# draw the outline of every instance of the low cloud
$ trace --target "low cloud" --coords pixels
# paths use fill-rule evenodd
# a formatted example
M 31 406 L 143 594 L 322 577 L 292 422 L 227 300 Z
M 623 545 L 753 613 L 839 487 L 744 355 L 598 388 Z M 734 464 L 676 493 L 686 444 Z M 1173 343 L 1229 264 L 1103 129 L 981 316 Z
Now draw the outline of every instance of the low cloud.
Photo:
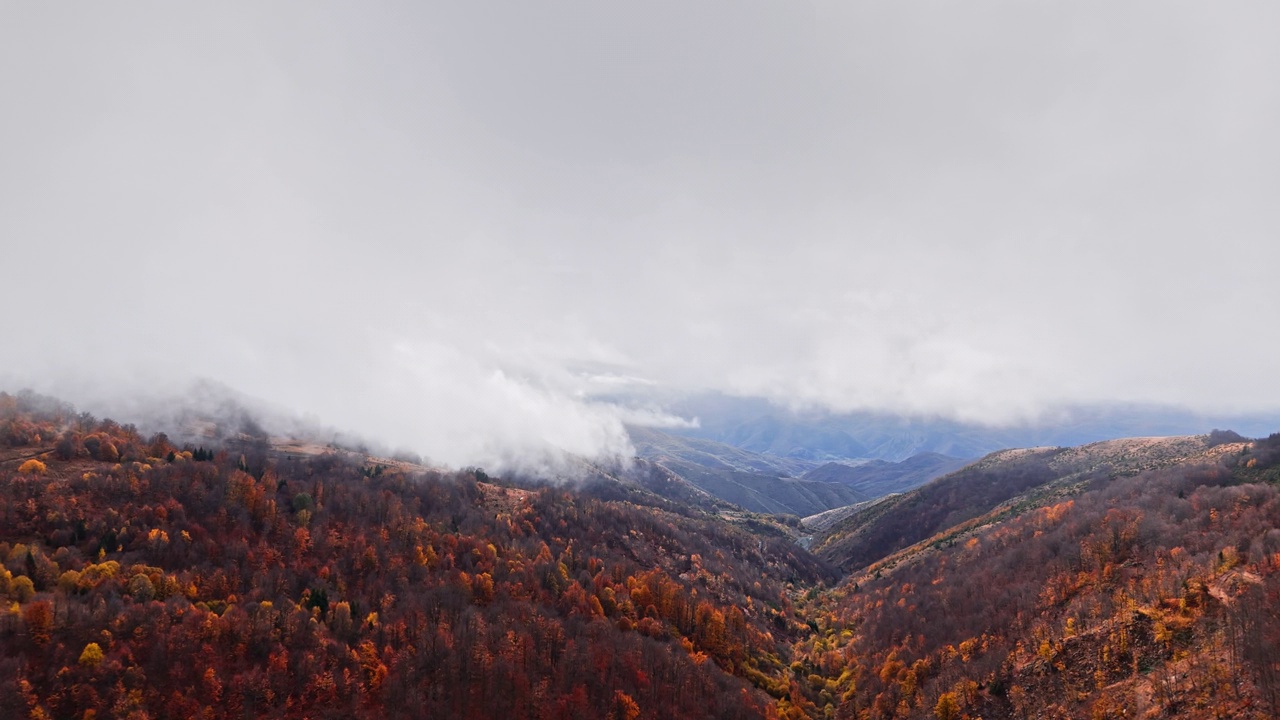
M 513 465 L 521 458 L 630 457 L 626 423 L 682 427 L 663 400 L 710 390 L 834 412 L 865 409 L 1007 424 L 1052 416 L 1061 407 L 1095 403 L 1163 403 L 1209 412 L 1275 410 L 1280 382 L 1271 365 L 1280 345 L 1265 323 L 1280 301 L 1270 270 L 1280 259 L 1280 148 L 1276 6 L 1260 2 L 1210 9 L 1175 3 L 944 7 L 819 2 L 805 5 L 514 5 L 499 12 L 464 4 L 410 6 L 386 13 L 280 5 L 62 10 L 37 4 L 9 10 L 0 26 L 0 82 L 9 112 L 0 115 L 1 382 L 108 409 L 131 397 L 181 395 L 194 378 L 210 378 L 289 413 L 452 464 Z

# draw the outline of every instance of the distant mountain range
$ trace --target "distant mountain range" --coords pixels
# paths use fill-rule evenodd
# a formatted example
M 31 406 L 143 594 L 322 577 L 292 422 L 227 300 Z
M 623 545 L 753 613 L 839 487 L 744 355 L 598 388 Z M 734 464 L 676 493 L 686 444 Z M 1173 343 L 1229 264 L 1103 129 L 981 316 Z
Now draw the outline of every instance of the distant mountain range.
M 1015 447 L 1074 446 L 1111 438 L 1202 434 L 1216 428 L 1230 429 L 1249 437 L 1264 437 L 1280 429 L 1280 414 L 1201 414 L 1170 407 L 1127 405 L 1077 407 L 1036 422 L 1004 426 L 992 426 L 924 416 L 904 416 L 873 412 L 838 414 L 819 412 L 794 412 L 758 398 L 739 398 L 707 393 L 668 404 L 671 412 L 697 421 L 697 426 L 670 431 L 684 437 L 712 440 L 762 454 L 820 462 L 874 459 L 899 462 L 921 453 L 936 453 L 957 458 L 979 458 L 997 450 Z
M 845 484 L 805 479 L 797 476 L 815 468 L 813 464 L 793 458 L 771 456 L 740 449 L 727 444 L 696 438 L 685 438 L 649 428 L 631 427 L 629 432 L 639 458 L 666 469 L 709 494 L 753 512 L 806 516 L 829 509 L 860 502 L 871 498 Z
M 684 437 L 651 428 L 631 427 L 629 433 L 641 460 L 663 468 L 710 495 L 754 512 L 792 514 L 802 517 L 908 490 L 964 466 L 970 461 L 933 453 L 924 453 L 899 463 L 876 460 L 854 464 L 831 462 L 819 465 L 811 461 L 756 452 L 710 440 Z
M 881 460 L 874 460 L 858 465 L 851 465 L 833 462 L 827 463 L 804 474 L 802 479 L 847 485 L 871 499 L 912 489 L 968 465 L 970 460 L 929 452 L 925 452 L 897 463 Z
M 661 430 L 641 427 L 628 427 L 638 457 L 661 468 L 708 495 L 753 512 L 813 516 L 911 490 L 960 469 L 979 458 L 1007 448 L 1059 448 L 1083 445 L 1117 437 L 1159 437 L 1203 434 L 1217 428 L 1229 428 L 1247 436 L 1264 437 L 1280 427 L 1280 417 L 1258 415 L 1214 416 L 1161 407 L 1129 406 L 1079 408 L 1038 423 L 996 427 L 936 418 L 899 416 L 867 412 L 838 415 L 815 412 L 793 412 L 757 398 L 736 398 L 720 395 L 702 395 L 669 403 L 669 411 L 698 421 L 696 427 Z M 826 515 L 822 522 L 833 522 L 834 515 Z

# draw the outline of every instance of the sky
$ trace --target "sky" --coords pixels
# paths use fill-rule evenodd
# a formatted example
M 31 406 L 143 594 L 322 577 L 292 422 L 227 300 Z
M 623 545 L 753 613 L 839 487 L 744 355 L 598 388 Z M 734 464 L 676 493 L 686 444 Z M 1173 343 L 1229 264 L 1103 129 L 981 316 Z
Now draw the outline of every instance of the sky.
M 456 464 L 491 463 L 552 447 L 588 456 L 629 453 L 622 422 L 681 423 L 653 399 L 706 390 L 834 412 L 868 409 L 990 423 L 1027 422 L 1068 404 L 1155 403 L 1220 413 L 1280 410 L 1279 335 L 1271 326 L 1280 307 L 1280 82 L 1277 3 L 1083 2 L 298 2 L 61 4 L 0 1 L 0 387 L 31 387 L 94 407 L 208 378 L 282 409 Z

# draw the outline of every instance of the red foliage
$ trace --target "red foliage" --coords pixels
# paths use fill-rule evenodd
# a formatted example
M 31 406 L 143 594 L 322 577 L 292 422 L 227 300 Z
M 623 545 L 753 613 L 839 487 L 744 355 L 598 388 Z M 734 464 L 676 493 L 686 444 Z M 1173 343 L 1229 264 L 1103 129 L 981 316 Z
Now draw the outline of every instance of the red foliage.
M 213 461 L 188 459 L 163 437 L 144 441 L 130 428 L 62 413 L 68 452 L 57 452 L 45 477 L 0 470 L 0 560 L 20 541 L 32 550 L 8 564 L 15 578 L 31 575 L 36 592 L 16 620 L 0 618 L 0 698 L 18 698 L 12 708 L 0 700 L 0 715 L 26 716 L 36 707 L 55 717 L 141 713 L 179 717 L 610 717 L 750 718 L 764 716 L 772 700 L 750 683 L 768 687 L 782 681 L 788 634 L 803 628 L 790 613 L 784 582 L 817 582 L 823 570 L 801 550 L 779 540 L 762 540 L 717 520 L 558 489 L 516 490 L 479 482 L 473 474 L 411 476 L 390 472 L 372 476 L 341 458 L 241 460 L 241 452 L 209 454 Z M 11 427 L 43 427 L 41 418 L 19 409 L 8 418 Z M 78 662 L 88 642 L 101 647 L 102 661 Z

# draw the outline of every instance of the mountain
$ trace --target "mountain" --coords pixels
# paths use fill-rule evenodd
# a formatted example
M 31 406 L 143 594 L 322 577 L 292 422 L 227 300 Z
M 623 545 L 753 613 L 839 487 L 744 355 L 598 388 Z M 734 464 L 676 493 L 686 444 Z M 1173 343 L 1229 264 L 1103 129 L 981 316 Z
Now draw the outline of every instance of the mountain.
M 876 459 L 899 462 L 921 453 L 936 453 L 961 458 L 978 458 L 1005 448 L 1048 446 L 1075 446 L 1118 437 L 1165 436 L 1205 433 L 1213 428 L 1231 427 L 1247 435 L 1265 435 L 1280 425 L 1280 416 L 1273 414 L 1202 414 L 1171 407 L 1132 405 L 1078 406 L 1035 420 L 992 426 L 924 416 L 906 416 L 874 412 L 829 413 L 788 409 L 758 398 L 738 398 L 713 393 L 671 400 L 669 410 L 697 421 L 697 427 L 671 431 L 682 436 L 717 441 L 765 454 L 821 461 Z
M 668 470 L 694 486 L 718 498 L 753 512 L 802 516 L 870 499 L 867 495 L 847 485 L 790 477 L 790 473 L 802 473 L 813 468 L 813 464 L 793 458 L 776 457 L 746 451 L 726 444 L 695 438 L 684 438 L 653 429 L 632 427 L 629 432 L 640 458 Z
M 675 459 L 711 468 L 723 468 L 748 473 L 781 477 L 798 477 L 817 467 L 817 463 L 797 458 L 765 454 L 741 448 L 727 443 L 680 435 L 656 429 L 629 425 L 627 431 L 639 457 L 646 458 L 662 457 Z
M 802 530 L 811 533 L 798 539 L 807 549 L 811 548 L 813 540 L 813 534 L 820 534 L 839 523 L 871 506 L 886 501 L 897 494 L 890 494 L 878 498 L 828 510 L 801 518 L 800 525 Z
M 1036 448 L 1000 451 L 949 475 L 855 513 L 831 527 L 813 541 L 812 550 L 847 570 L 855 570 L 944 530 L 979 517 L 1017 498 L 1027 499 L 1027 493 L 1045 494 L 1066 492 L 1100 476 L 1130 475 L 1173 465 L 1211 461 L 1220 456 L 1240 449 L 1241 443 L 1216 443 L 1208 435 L 1161 438 L 1133 438 L 1105 441 L 1073 448 Z
M 827 463 L 806 473 L 802 477 L 807 480 L 846 484 L 870 498 L 906 491 L 949 473 L 969 464 L 969 460 L 933 453 L 921 453 L 900 462 L 874 460 L 856 465 L 837 463 Z
M 710 468 L 697 464 L 667 459 L 654 459 L 655 463 L 675 473 L 693 485 L 715 496 L 752 512 L 804 516 L 870 499 L 850 487 L 836 484 Z
M 517 484 L 476 471 L 442 471 L 299 443 L 283 445 L 257 438 L 227 438 L 189 449 L 130 426 L 0 393 L 0 590 L 7 608 L 0 616 L 0 717 L 163 717 L 470 718 L 615 717 L 764 718 L 788 690 L 791 640 L 811 630 L 795 612 L 791 586 L 814 587 L 835 581 L 830 569 L 783 536 L 752 533 L 699 509 L 667 501 L 624 479 L 579 485 Z
M 655 460 L 601 467 L 583 459 L 573 477 L 497 477 L 252 432 L 200 434 L 195 448 L 35 397 L 0 394 L 0 598 L 0 717 L 399 717 L 824 719 L 1275 718 L 1280 713 L 1280 433 L 1257 441 L 1222 431 L 1198 436 L 1125 438 L 1074 446 L 1003 450 L 914 489 L 807 519 L 818 556 L 793 541 L 794 526 L 751 515 L 707 494 Z M 684 446 L 704 463 L 720 452 L 740 463 L 766 462 L 707 445 Z
M 847 432 L 841 429 L 821 424 L 804 424 L 771 415 L 766 415 L 748 420 L 729 429 L 720 439 L 725 443 L 754 452 L 789 458 L 796 458 L 813 461 L 822 461 L 832 459 L 866 457 L 869 450 Z
M 1280 718 L 1280 712 L 1280 578 L 1280 436 L 1249 442 L 1213 437 L 1124 439 L 1075 448 L 1006 451 L 905 495 L 887 500 L 852 523 L 864 527 L 863 540 L 826 551 L 861 553 L 848 567 L 862 566 L 833 591 L 813 594 L 803 611 L 818 619 L 819 632 L 796 643 L 797 674 L 816 676 L 789 705 L 809 716 L 905 718 Z M 874 530 L 904 523 L 938 529 L 914 544 L 884 544 L 868 554 L 862 545 L 882 539 Z M 974 501 L 957 492 L 966 485 L 982 495 Z M 1002 494 L 1008 499 L 981 513 Z

